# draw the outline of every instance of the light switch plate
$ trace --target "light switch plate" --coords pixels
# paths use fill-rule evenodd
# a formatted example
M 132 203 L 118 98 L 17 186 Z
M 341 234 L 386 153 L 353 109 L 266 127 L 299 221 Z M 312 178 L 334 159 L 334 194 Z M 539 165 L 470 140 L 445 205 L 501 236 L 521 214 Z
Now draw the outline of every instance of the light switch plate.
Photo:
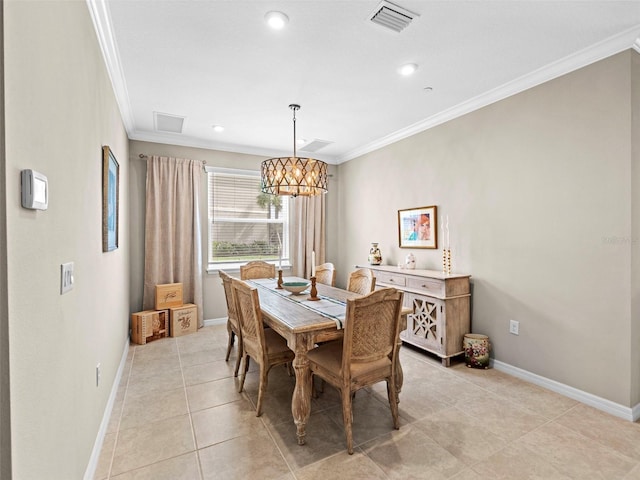
M 61 265 L 61 295 L 73 289 L 74 279 L 74 262 L 69 262 Z

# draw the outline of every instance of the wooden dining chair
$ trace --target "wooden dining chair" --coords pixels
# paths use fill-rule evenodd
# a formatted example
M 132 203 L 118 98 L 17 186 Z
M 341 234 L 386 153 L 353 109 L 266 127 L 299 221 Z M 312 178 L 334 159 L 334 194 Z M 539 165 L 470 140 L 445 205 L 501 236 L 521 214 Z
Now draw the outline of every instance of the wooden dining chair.
M 350 275 L 348 281 L 347 290 L 364 295 L 368 294 L 374 291 L 376 279 L 371 269 L 365 268 L 354 270 Z
M 272 329 L 265 329 L 263 322 L 257 289 L 240 280 L 232 279 L 232 284 L 240 326 L 242 334 L 244 367 L 238 392 L 242 392 L 249 366 L 250 357 L 259 365 L 260 374 L 259 389 L 256 410 L 256 416 L 261 416 L 262 405 L 268 382 L 268 373 L 273 366 L 290 363 L 294 358 L 294 352 L 288 348 L 286 340 Z
M 228 316 L 227 321 L 228 343 L 225 361 L 229 360 L 230 355 L 234 342 L 234 338 L 238 337 L 238 349 L 236 362 L 234 372 L 234 376 L 237 377 L 242 357 L 243 342 L 236 307 L 236 302 L 234 301 L 232 285 L 232 277 L 220 269 L 219 274 L 222 280 L 227 308 Z
M 343 417 L 348 453 L 353 455 L 352 416 L 352 404 L 353 396 L 357 390 L 381 381 L 386 381 L 387 385 L 388 398 L 395 430 L 399 428 L 397 388 L 396 384 L 397 354 L 403 293 L 393 288 L 384 288 L 365 296 L 347 301 L 344 335 L 342 340 L 327 342 L 308 352 L 309 366 L 313 376 L 317 376 L 338 389 L 341 393 Z
M 240 266 L 240 276 L 242 280 L 256 279 L 265 278 L 276 278 L 276 269 L 275 264 L 271 264 L 263 261 L 251 261 L 246 264 Z
M 315 272 L 316 282 L 332 286 L 335 286 L 336 276 L 336 271 L 333 263 L 328 262 L 317 266 L 315 266 Z

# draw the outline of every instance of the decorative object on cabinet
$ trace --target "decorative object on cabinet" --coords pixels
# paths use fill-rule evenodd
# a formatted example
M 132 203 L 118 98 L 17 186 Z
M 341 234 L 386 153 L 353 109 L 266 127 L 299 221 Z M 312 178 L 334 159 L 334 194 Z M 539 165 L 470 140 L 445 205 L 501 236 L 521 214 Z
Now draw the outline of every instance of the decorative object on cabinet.
M 109 146 L 102 146 L 103 178 L 102 226 L 103 240 L 103 252 L 111 251 L 118 248 L 119 236 L 118 222 L 119 220 L 119 165 Z
M 450 238 L 449 221 L 449 217 L 447 214 L 446 221 L 442 218 L 443 241 L 444 245 L 443 252 L 443 273 L 447 274 L 451 274 L 451 268 L 452 264 L 451 259 Z
M 443 273 L 448 275 L 451 274 L 451 250 L 444 247 L 443 252 Z
M 262 192 L 272 195 L 309 196 L 319 195 L 327 192 L 327 163 L 311 158 L 302 158 L 297 156 L 296 147 L 296 111 L 300 109 L 300 105 L 290 103 L 289 107 L 293 112 L 293 156 L 268 159 L 262 162 L 261 167 Z
M 382 261 L 381 251 L 380 250 L 377 242 L 373 242 L 369 252 L 368 261 L 370 265 L 380 265 Z
M 398 211 L 398 220 L 399 246 L 402 248 L 426 248 L 433 249 L 437 248 L 437 206 L 428 206 Z
M 426 270 L 409 270 L 391 266 L 369 266 L 376 276 L 376 288 L 393 287 L 404 291 L 404 307 L 411 308 L 414 313 L 407 315 L 407 329 L 400 334 L 401 339 L 405 342 L 441 357 L 443 366 L 449 367 L 451 357 L 464 354 L 463 345 L 464 335 L 470 331 L 470 275 L 462 274 L 448 275 L 438 271 Z
M 464 335 L 463 343 L 463 347 L 465 355 L 465 362 L 467 367 L 488 369 L 490 361 L 490 344 L 489 337 L 485 335 L 468 333 Z
M 405 264 L 404 268 L 408 269 L 413 270 L 416 268 L 416 261 L 415 256 L 411 253 L 409 253 L 406 257 Z

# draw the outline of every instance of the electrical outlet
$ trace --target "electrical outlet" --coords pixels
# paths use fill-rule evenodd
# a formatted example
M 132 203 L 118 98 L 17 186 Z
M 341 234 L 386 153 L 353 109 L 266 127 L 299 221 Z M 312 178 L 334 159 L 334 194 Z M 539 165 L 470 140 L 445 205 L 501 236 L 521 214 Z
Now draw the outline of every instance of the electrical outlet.
M 101 364 L 99 362 L 96 366 L 96 387 L 98 387 L 100 382 L 101 373 L 100 368 L 101 368 Z
M 74 279 L 74 262 L 69 262 L 61 265 L 61 289 L 60 293 L 63 294 L 73 289 Z
M 510 334 L 519 335 L 519 321 L 514 320 L 510 320 L 509 329 Z

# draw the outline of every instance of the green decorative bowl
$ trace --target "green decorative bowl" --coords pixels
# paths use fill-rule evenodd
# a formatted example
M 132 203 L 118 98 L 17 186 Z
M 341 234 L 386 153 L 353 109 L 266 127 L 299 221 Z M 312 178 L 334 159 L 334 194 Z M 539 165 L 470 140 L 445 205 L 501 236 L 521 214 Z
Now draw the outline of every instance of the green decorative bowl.
M 308 288 L 310 284 L 309 282 L 282 282 L 282 288 L 288 291 L 293 294 L 301 294 L 304 290 Z

